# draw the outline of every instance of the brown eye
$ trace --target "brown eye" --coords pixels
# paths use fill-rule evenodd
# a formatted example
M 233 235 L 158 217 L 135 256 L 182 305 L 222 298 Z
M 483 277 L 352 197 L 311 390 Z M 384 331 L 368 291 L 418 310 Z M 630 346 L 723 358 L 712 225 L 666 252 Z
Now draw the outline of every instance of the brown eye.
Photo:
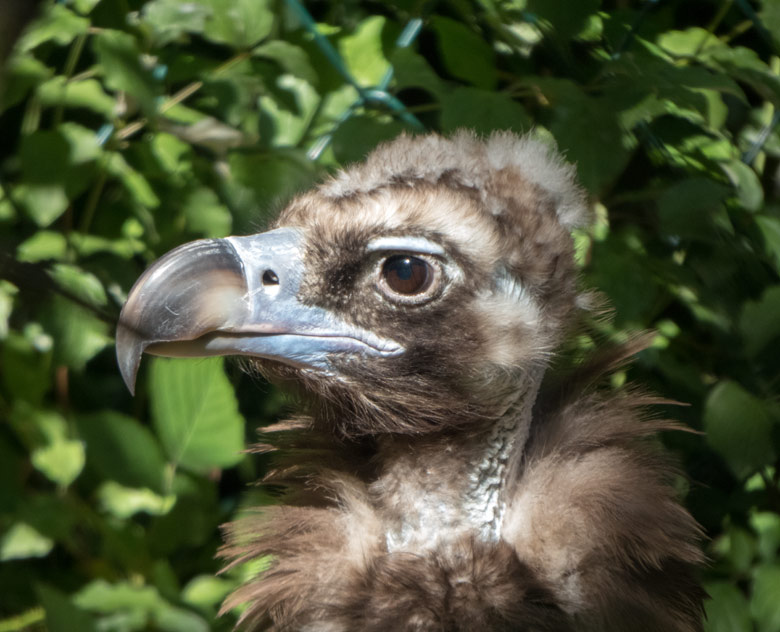
M 398 294 L 410 296 L 422 293 L 429 288 L 433 279 L 433 272 L 429 264 L 421 258 L 405 255 L 395 255 L 388 258 L 383 264 L 382 275 L 388 288 Z

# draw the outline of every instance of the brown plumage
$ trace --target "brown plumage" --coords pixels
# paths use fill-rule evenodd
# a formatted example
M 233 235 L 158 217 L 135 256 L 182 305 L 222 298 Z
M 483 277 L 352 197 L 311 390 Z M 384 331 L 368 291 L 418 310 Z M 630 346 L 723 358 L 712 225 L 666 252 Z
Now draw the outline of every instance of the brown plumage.
M 372 630 L 677 631 L 701 631 L 701 592 L 692 570 L 701 560 L 698 525 L 677 501 L 671 482 L 676 472 L 651 436 L 675 424 L 645 418 L 652 399 L 633 391 L 600 393 L 594 379 L 643 345 L 635 341 L 606 361 L 572 370 L 565 377 L 541 383 L 549 362 L 578 321 L 588 297 L 578 293 L 570 229 L 588 222 L 586 202 L 572 171 L 547 144 L 501 133 L 483 141 L 463 132 L 449 140 L 434 135 L 399 138 L 286 207 L 273 230 L 254 241 L 202 242 L 197 251 L 217 248 L 228 262 L 214 268 L 235 270 L 242 302 L 264 301 L 247 324 L 219 293 L 218 307 L 185 297 L 200 323 L 183 333 L 167 322 L 143 329 L 162 310 L 148 303 L 165 285 L 149 272 L 133 290 L 117 336 L 123 373 L 132 382 L 140 353 L 240 353 L 270 377 L 298 386 L 306 414 L 269 430 L 260 449 L 277 451 L 276 469 L 266 481 L 287 489 L 280 505 L 261 508 L 229 527 L 222 555 L 233 564 L 266 557 L 272 565 L 227 599 L 225 609 L 246 603 L 241 625 L 252 630 L 347 632 Z M 176 264 L 181 252 L 167 257 L 155 270 Z M 272 253 L 261 264 L 252 259 L 257 249 Z M 214 291 L 211 280 L 198 296 Z M 293 272 L 281 275 L 283 259 Z

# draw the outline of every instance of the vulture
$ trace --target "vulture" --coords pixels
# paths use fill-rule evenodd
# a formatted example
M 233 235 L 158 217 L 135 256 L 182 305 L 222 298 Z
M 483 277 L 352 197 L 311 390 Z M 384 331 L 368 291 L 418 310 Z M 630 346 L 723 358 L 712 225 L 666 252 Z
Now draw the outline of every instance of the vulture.
M 588 224 L 588 203 L 572 167 L 546 140 L 499 131 L 484 139 L 464 130 L 453 135 L 401 136 L 289 202 L 266 233 L 189 242 L 162 257 L 137 280 L 120 315 L 116 346 L 121 373 L 132 392 L 142 353 L 169 356 L 235 355 L 300 395 L 301 414 L 267 429 L 258 450 L 274 451 L 276 462 L 267 480 L 282 498 L 227 526 L 222 555 L 233 565 L 261 559 L 271 563 L 226 599 L 224 610 L 244 604 L 239 626 L 251 630 L 326 632 L 434 631 L 601 632 L 694 632 L 702 629 L 703 591 L 695 575 L 702 561 L 699 526 L 678 500 L 674 485 L 678 472 L 654 435 L 676 426 L 646 413 L 658 400 L 637 389 L 605 388 L 603 376 L 639 349 L 642 340 L 567 365 L 565 349 L 593 302 L 578 280 L 571 230 Z

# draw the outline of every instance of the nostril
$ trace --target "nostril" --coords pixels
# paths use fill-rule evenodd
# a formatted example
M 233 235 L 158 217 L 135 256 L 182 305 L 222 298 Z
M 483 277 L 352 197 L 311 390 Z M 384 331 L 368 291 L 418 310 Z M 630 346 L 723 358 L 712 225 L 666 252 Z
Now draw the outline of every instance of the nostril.
M 279 283 L 279 279 L 275 272 L 271 270 L 265 270 L 262 276 L 262 281 L 263 285 L 267 286 L 278 285 Z

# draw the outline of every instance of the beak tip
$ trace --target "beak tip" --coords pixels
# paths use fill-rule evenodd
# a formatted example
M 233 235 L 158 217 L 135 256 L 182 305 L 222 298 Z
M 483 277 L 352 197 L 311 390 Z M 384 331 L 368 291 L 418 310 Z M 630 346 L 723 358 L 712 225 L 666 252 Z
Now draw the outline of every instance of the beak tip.
M 142 340 L 120 322 L 116 334 L 116 353 L 119 370 L 125 384 L 132 396 L 135 395 L 135 387 L 137 374 L 141 358 L 145 345 Z

